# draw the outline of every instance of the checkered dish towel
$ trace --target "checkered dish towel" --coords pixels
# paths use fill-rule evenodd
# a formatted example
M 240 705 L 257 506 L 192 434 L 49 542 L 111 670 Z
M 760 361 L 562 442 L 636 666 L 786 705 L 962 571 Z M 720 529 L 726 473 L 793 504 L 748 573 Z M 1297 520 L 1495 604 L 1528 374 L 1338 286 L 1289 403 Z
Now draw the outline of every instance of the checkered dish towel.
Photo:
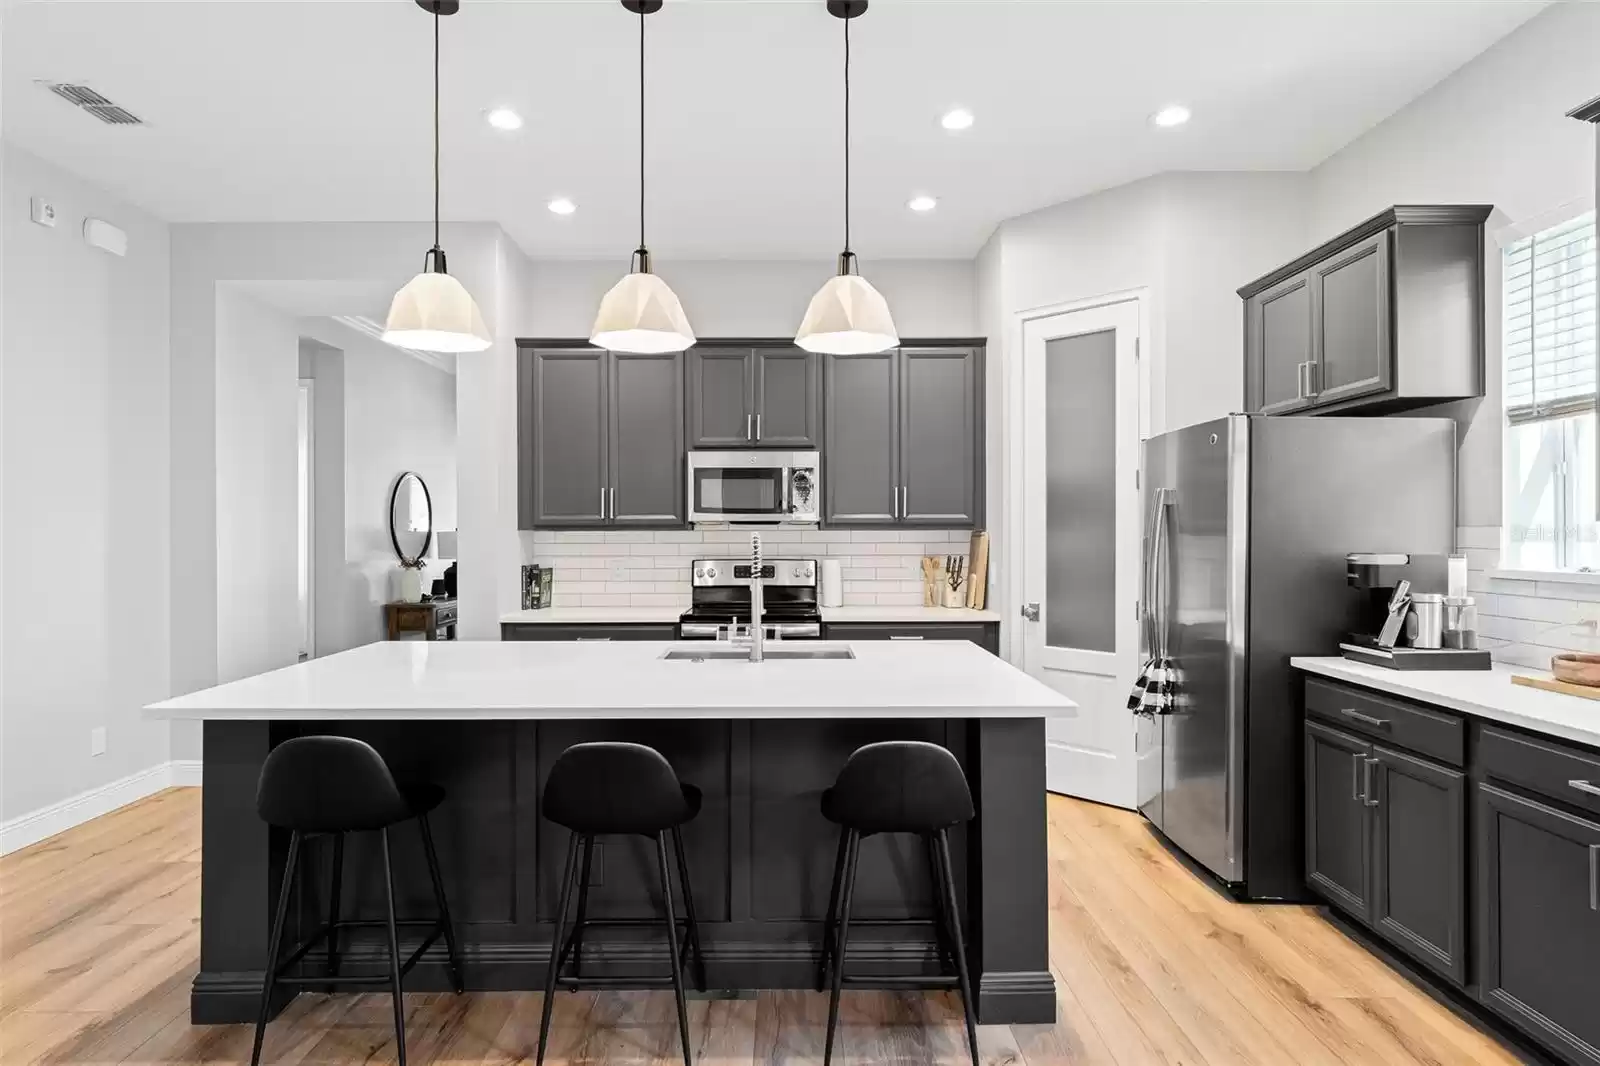
M 1173 689 L 1178 673 L 1168 657 L 1156 657 L 1147 661 L 1142 668 L 1128 700 L 1128 709 L 1136 715 L 1149 716 L 1168 714 L 1173 705 L 1174 695 Z

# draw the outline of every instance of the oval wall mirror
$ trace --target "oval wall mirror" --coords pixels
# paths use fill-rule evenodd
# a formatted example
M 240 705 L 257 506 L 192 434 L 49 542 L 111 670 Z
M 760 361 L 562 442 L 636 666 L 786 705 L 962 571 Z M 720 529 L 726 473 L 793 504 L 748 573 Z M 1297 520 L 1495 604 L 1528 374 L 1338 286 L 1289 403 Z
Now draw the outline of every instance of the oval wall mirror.
M 402 566 L 416 568 L 429 549 L 433 534 L 433 520 L 430 495 L 425 483 L 418 473 L 408 471 L 399 476 L 391 493 L 389 525 L 392 544 Z

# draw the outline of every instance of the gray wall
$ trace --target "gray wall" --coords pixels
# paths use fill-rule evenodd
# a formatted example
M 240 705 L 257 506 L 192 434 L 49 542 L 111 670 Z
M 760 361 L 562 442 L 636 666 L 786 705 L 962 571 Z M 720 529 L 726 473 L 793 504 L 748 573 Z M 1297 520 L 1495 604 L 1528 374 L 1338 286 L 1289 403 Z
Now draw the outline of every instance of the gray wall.
M 162 222 L 8 143 L 3 148 L 0 243 L 3 247 L 3 365 L 0 369 L 0 440 L 3 444 L 3 533 L 0 647 L 0 822 L 168 761 L 168 727 L 142 720 L 138 708 L 167 694 L 169 686 L 168 229 Z M 105 219 L 128 232 L 129 254 L 121 259 L 87 246 L 80 236 L 85 215 Z M 29 197 L 51 198 L 58 211 L 59 224 L 51 230 L 29 222 Z M 107 728 L 107 754 L 90 758 L 90 729 Z

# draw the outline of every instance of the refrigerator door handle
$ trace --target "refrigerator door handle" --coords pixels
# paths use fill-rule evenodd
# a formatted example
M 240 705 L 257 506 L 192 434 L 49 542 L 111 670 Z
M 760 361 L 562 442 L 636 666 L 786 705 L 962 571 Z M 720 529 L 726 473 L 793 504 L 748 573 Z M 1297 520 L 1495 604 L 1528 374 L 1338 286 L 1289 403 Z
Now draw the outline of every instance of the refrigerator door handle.
M 1152 645 L 1157 656 L 1164 660 L 1169 656 L 1169 606 L 1167 572 L 1167 548 L 1170 540 L 1167 529 L 1167 513 L 1172 504 L 1172 490 L 1168 488 L 1158 488 L 1155 495 L 1156 514 L 1152 548 L 1152 589 L 1153 611 L 1152 618 L 1154 630 Z

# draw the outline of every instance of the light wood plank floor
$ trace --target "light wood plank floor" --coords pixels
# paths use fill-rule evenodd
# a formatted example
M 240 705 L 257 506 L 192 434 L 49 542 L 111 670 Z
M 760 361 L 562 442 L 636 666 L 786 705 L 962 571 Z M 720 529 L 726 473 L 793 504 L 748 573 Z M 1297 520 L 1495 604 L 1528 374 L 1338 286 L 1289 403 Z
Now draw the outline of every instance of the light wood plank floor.
M 1054 797 L 1049 802 L 1051 881 L 1050 956 L 1059 986 L 1055 1024 L 982 1028 L 979 1042 L 987 1065 L 1296 1066 L 1516 1063 L 1519 1059 L 1399 977 L 1307 908 L 1242 906 L 1225 901 L 1159 848 L 1136 815 Z M 249 1061 L 250 1027 L 191 1027 L 187 1020 L 188 989 L 198 958 L 199 796 L 195 789 L 172 789 L 0 860 L 0 1062 L 7 1066 L 237 1064 Z M 537 993 L 407 996 L 409 1060 L 417 1066 L 500 1066 L 532 1062 L 539 1014 Z M 776 992 L 744 1002 L 693 1002 L 690 1017 L 700 1061 L 709 1066 L 749 1066 L 820 1062 L 826 998 L 812 993 Z M 840 1064 L 925 1063 L 952 1066 L 966 1061 L 958 1008 L 948 995 L 859 992 L 846 993 Z M 670 993 L 563 994 L 550 1063 L 671 1063 L 680 1061 Z M 387 995 L 300 996 L 269 1030 L 264 1062 L 287 1066 L 394 1062 Z

